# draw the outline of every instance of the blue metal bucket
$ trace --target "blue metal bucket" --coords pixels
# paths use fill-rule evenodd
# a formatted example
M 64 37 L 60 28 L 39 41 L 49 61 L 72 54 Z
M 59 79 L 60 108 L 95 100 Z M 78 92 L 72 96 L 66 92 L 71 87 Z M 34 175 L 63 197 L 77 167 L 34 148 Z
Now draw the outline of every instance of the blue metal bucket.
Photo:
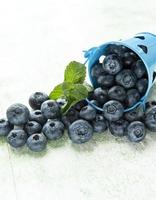
M 88 50 L 89 51 L 84 51 L 84 57 L 87 58 L 88 67 L 89 77 L 93 86 L 97 86 L 94 79 L 91 75 L 91 71 L 93 66 L 98 61 L 101 56 L 105 54 L 106 47 L 111 44 L 122 45 L 129 48 L 130 49 L 138 55 L 143 62 L 146 68 L 148 76 L 148 87 L 146 92 L 144 96 L 133 106 L 129 108 L 125 109 L 125 112 L 129 111 L 135 108 L 140 105 L 144 106 L 150 90 L 154 82 L 155 77 L 155 73 L 154 71 L 156 67 L 156 35 L 147 32 L 143 32 L 137 34 L 133 37 L 129 39 L 125 40 L 114 41 L 108 42 L 103 44 L 98 47 L 94 47 Z M 103 111 L 103 109 L 93 104 L 88 100 L 87 100 L 92 106 L 101 111 Z

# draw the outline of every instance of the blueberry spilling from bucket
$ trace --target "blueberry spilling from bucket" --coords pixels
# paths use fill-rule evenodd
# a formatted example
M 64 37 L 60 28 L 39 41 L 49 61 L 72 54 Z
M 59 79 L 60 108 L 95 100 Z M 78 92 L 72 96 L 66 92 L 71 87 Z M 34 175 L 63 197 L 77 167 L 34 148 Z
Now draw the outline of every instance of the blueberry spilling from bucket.
M 90 90 L 88 85 L 84 82 L 86 73 L 86 66 L 75 61 L 71 62 L 67 67 L 65 71 L 64 82 L 55 87 L 53 91 L 48 95 L 43 92 L 36 92 L 31 95 L 28 100 L 31 110 L 25 105 L 18 103 L 9 106 L 6 113 L 7 119 L 3 118 L 0 119 L 0 137 L 6 137 L 9 144 L 14 148 L 19 148 L 25 145 L 32 151 L 39 152 L 45 150 L 49 140 L 53 142 L 62 138 L 66 134 L 65 129 L 67 132 L 68 137 L 74 144 L 80 144 L 88 142 L 96 134 L 104 135 L 107 129 L 113 137 L 126 137 L 132 142 L 140 142 L 146 137 L 147 131 L 156 132 L 156 101 L 146 102 L 144 109 L 136 105 L 141 105 L 148 90 L 149 86 L 149 74 L 143 61 L 137 54 L 130 49 L 122 45 L 109 44 L 106 48 L 103 54 L 98 57 L 96 61 L 91 64 L 90 73 L 93 85 Z

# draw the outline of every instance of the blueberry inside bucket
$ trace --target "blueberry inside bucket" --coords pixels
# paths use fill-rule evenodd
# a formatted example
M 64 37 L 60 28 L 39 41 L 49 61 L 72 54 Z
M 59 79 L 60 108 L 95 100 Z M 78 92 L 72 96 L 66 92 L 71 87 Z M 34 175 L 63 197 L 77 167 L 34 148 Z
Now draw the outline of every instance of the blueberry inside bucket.
M 99 104 L 98 107 L 101 108 L 103 107 L 102 103 L 106 103 L 106 101 L 101 103 L 101 95 L 105 93 L 105 99 L 110 100 L 116 100 L 120 102 L 123 106 L 125 111 L 130 109 L 134 107 L 141 99 L 143 99 L 147 91 L 149 82 L 148 78 L 148 72 L 144 63 L 140 56 L 131 49 L 123 45 L 117 44 L 108 44 L 103 52 L 92 65 L 90 68 L 90 76 L 94 87 L 94 91 L 91 99 L 97 100 Z

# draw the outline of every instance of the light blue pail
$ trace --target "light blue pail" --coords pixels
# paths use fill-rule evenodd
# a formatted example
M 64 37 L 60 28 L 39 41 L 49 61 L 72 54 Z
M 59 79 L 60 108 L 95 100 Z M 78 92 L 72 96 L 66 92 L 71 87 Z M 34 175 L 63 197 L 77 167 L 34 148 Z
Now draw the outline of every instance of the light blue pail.
M 127 47 L 133 51 L 138 55 L 145 65 L 147 71 L 148 77 L 148 87 L 146 92 L 144 96 L 132 107 L 125 109 L 125 112 L 131 110 L 140 105 L 144 106 L 150 90 L 154 82 L 155 77 L 156 59 L 156 35 L 147 32 L 143 32 L 137 34 L 133 37 L 129 39 L 109 42 L 103 44 L 98 47 L 94 47 L 88 50 L 89 51 L 84 51 L 84 57 L 87 58 L 88 67 L 89 77 L 93 86 L 97 86 L 94 79 L 91 75 L 91 70 L 94 65 L 99 59 L 101 56 L 105 54 L 106 47 L 111 44 L 123 45 L 123 46 Z M 101 111 L 103 111 L 103 109 L 91 103 L 87 100 L 92 106 Z

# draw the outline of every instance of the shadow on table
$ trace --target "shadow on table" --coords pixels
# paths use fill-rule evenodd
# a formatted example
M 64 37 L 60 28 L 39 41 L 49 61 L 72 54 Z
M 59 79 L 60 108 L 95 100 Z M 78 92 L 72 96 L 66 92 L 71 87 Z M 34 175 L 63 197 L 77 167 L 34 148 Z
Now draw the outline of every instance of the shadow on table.
M 18 156 L 31 156 L 35 158 L 41 157 L 48 153 L 51 149 L 54 149 L 63 147 L 68 144 L 72 148 L 76 151 L 79 152 L 92 152 L 98 146 L 102 144 L 103 145 L 111 144 L 122 145 L 127 146 L 134 151 L 140 152 L 145 150 L 146 149 L 149 144 L 150 146 L 151 141 L 156 141 L 156 134 L 154 133 L 150 133 L 148 132 L 146 137 L 144 141 L 139 143 L 133 143 L 128 140 L 127 137 L 115 137 L 111 135 L 109 131 L 106 131 L 100 134 L 98 133 L 94 133 L 93 137 L 89 142 L 81 144 L 76 144 L 72 143 L 67 134 L 67 131 L 66 131 L 63 137 L 58 140 L 48 141 L 47 147 L 44 151 L 40 152 L 33 152 L 26 147 L 26 146 L 19 148 L 12 148 L 8 143 L 8 147 L 9 151 Z M 0 139 L 0 145 L 4 145 L 6 142 L 6 138 L 1 137 L 3 138 Z

